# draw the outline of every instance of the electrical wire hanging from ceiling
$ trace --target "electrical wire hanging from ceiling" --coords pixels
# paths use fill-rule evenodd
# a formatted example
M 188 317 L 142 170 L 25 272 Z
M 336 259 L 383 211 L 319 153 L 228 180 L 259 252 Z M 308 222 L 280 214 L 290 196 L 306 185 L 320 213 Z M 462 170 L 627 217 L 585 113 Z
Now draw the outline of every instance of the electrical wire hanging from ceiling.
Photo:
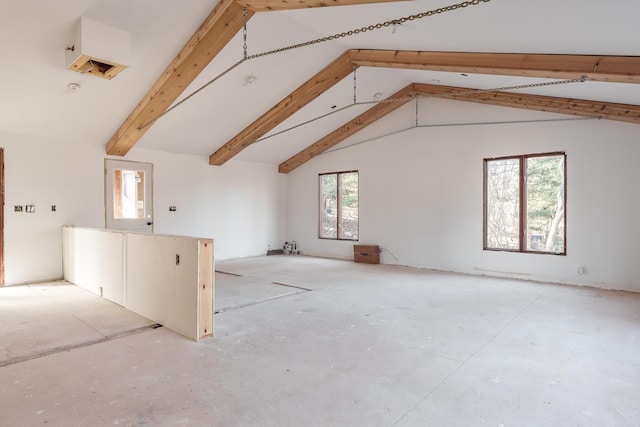
M 466 89 L 438 94 L 424 95 L 420 94 L 399 98 L 390 98 L 378 101 L 378 100 L 355 102 L 321 115 L 258 139 L 255 142 L 263 141 L 285 133 L 311 123 L 356 106 L 363 105 L 402 102 L 406 102 L 414 98 L 446 98 L 460 96 L 466 96 L 486 93 L 533 88 L 578 83 L 582 83 L 586 81 L 586 76 L 578 79 L 572 79 L 547 82 L 541 82 L 488 89 Z M 418 126 L 416 117 L 416 128 Z
M 414 129 L 421 128 L 455 127 L 494 125 L 526 124 L 541 123 L 565 122 L 582 121 L 599 120 L 603 118 L 600 115 L 595 117 L 578 117 L 568 118 L 546 119 L 535 119 L 525 120 L 503 121 L 477 122 L 455 123 L 431 124 L 412 126 L 408 127 L 385 134 L 376 136 L 368 139 L 332 149 L 316 154 L 315 157 L 350 148 L 391 136 L 397 135 Z
M 470 0 L 459 3 L 383 22 L 366 26 L 295 44 L 271 50 L 261 52 L 251 55 L 247 55 L 247 32 L 246 28 L 248 12 L 243 14 L 244 23 L 243 28 L 243 36 L 244 40 L 243 49 L 243 58 L 238 61 L 198 88 L 185 97 L 175 103 L 170 107 L 153 119 L 139 126 L 136 130 L 141 131 L 184 103 L 203 90 L 245 62 L 255 59 L 309 46 L 356 35 L 388 27 L 392 25 L 396 25 L 461 9 L 471 6 L 475 6 L 492 0 Z

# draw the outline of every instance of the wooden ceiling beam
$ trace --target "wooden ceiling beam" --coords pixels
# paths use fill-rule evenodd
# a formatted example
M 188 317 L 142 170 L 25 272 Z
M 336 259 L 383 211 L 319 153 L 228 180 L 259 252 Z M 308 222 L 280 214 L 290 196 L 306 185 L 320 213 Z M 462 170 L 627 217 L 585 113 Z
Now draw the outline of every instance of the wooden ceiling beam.
M 129 115 L 106 145 L 106 154 L 123 156 L 136 144 L 157 118 L 171 106 L 185 90 L 237 33 L 244 25 L 243 9 L 248 8 L 247 20 L 251 19 L 256 11 L 281 10 L 343 5 L 350 5 L 408 0 L 298 0 L 294 3 L 283 0 L 221 0 L 214 9 Z
M 209 159 L 209 165 L 221 165 L 263 136 L 268 132 L 333 86 L 354 70 L 347 51 L 341 55 L 273 107 L 211 155 Z
M 359 66 L 363 66 L 453 72 L 475 74 L 486 74 L 559 79 L 572 79 L 584 76 L 589 80 L 596 81 L 628 83 L 640 83 L 640 56 L 571 55 L 551 54 L 476 53 L 453 52 L 413 51 L 375 50 L 351 50 L 350 54 L 353 63 Z
M 275 11 L 299 9 L 323 7 L 341 6 L 346 5 L 356 5 L 374 3 L 392 2 L 401 1 L 410 1 L 408 0 L 298 0 L 294 2 L 286 0 L 237 0 L 238 3 L 250 10 L 257 12 Z
M 478 103 L 517 108 L 565 114 L 586 117 L 600 117 L 604 119 L 640 124 L 640 105 L 623 104 L 586 100 L 523 94 L 508 92 L 486 92 L 475 94 L 448 96 L 442 96 L 451 93 L 468 90 L 464 88 L 424 84 L 413 84 L 417 94 Z
M 106 154 L 123 156 L 132 148 L 150 127 L 154 120 L 170 106 L 243 26 L 243 7 L 233 0 L 221 0 L 204 22 L 178 54 L 108 142 L 106 146 Z M 246 19 L 250 19 L 253 14 L 250 10 Z
M 612 82 L 640 83 L 640 57 L 624 56 L 535 54 L 470 53 L 354 49 L 346 52 L 341 58 L 342 73 L 349 72 L 349 65 L 437 71 L 488 74 L 561 79 L 573 79 L 585 77 L 590 80 Z M 493 99 L 495 104 L 571 114 L 584 115 L 591 111 L 591 116 L 601 116 L 608 119 L 635 122 L 635 110 L 625 105 L 618 106 L 608 103 L 588 102 L 584 105 L 578 101 L 558 98 L 501 95 L 490 93 L 483 96 L 474 95 L 462 100 L 489 103 Z M 318 74 L 210 156 L 210 164 L 221 165 L 261 137 L 312 100 L 309 88 L 315 86 Z M 364 127 L 353 120 L 281 164 L 279 170 L 286 173 L 333 145 Z M 331 65 L 320 73 L 332 73 L 335 65 Z M 366 111 L 364 118 L 382 111 L 376 108 L 370 113 Z M 317 96 L 331 86 L 324 86 L 322 91 L 317 91 Z M 304 99 L 296 100 L 304 94 Z M 339 80 L 345 76 L 340 73 Z M 442 91 L 456 89 L 449 88 Z
M 325 151 L 341 142 L 405 104 L 414 98 L 415 92 L 414 84 L 410 84 L 386 99 L 403 99 L 402 101 L 392 102 L 382 102 L 376 105 L 308 147 L 279 165 L 279 173 L 288 173 Z
M 447 86 L 413 83 L 391 96 L 387 99 L 400 99 L 406 97 L 406 101 L 378 104 L 324 137 L 279 165 L 279 173 L 288 173 L 330 148 L 334 146 L 403 105 L 416 95 L 501 106 L 506 107 L 519 108 L 586 117 L 600 118 L 631 123 L 640 124 L 640 105 L 622 104 L 585 100 L 522 94 L 506 92 L 486 92 L 474 94 L 458 95 L 448 95 L 453 93 L 468 91 L 474 89 Z

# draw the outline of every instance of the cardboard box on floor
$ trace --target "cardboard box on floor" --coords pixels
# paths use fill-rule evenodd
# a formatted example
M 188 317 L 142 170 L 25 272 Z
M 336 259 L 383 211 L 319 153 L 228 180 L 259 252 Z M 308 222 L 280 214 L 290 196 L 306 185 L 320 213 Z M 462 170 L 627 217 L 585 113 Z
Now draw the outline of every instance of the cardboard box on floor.
M 374 264 L 379 264 L 380 262 L 379 253 L 380 255 L 380 250 L 378 245 L 354 245 L 354 262 Z

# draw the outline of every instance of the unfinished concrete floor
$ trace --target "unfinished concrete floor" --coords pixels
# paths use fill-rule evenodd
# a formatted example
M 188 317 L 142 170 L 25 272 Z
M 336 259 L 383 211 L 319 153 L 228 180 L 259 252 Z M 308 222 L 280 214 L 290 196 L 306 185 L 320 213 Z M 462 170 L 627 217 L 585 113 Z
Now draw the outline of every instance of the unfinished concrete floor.
M 0 426 L 111 426 L 115 425 L 184 426 L 564 426 L 640 426 L 640 294 L 468 276 L 397 267 L 293 256 L 274 256 L 217 263 L 216 338 L 195 343 L 165 328 L 149 329 L 150 322 L 91 295 L 72 288 L 70 302 L 56 296 L 69 286 L 60 284 L 21 290 L 34 295 L 24 299 L 17 288 L 0 288 Z M 55 313 L 46 308 L 47 295 L 55 298 Z M 35 357 L 57 347 L 50 355 Z

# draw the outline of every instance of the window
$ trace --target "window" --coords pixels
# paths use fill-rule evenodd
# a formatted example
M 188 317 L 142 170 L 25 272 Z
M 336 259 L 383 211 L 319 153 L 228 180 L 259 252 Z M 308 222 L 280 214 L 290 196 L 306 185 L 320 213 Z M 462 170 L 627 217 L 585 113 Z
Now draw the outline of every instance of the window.
M 484 249 L 539 253 L 566 254 L 565 212 L 566 208 L 566 153 L 549 153 L 490 159 L 484 159 Z
M 348 240 L 358 240 L 358 171 L 353 171 L 346 172 L 319 174 L 319 238 L 325 239 Z
M 105 159 L 104 183 L 105 199 L 105 227 L 109 229 L 125 230 L 139 232 L 153 232 L 153 164 L 112 159 Z

